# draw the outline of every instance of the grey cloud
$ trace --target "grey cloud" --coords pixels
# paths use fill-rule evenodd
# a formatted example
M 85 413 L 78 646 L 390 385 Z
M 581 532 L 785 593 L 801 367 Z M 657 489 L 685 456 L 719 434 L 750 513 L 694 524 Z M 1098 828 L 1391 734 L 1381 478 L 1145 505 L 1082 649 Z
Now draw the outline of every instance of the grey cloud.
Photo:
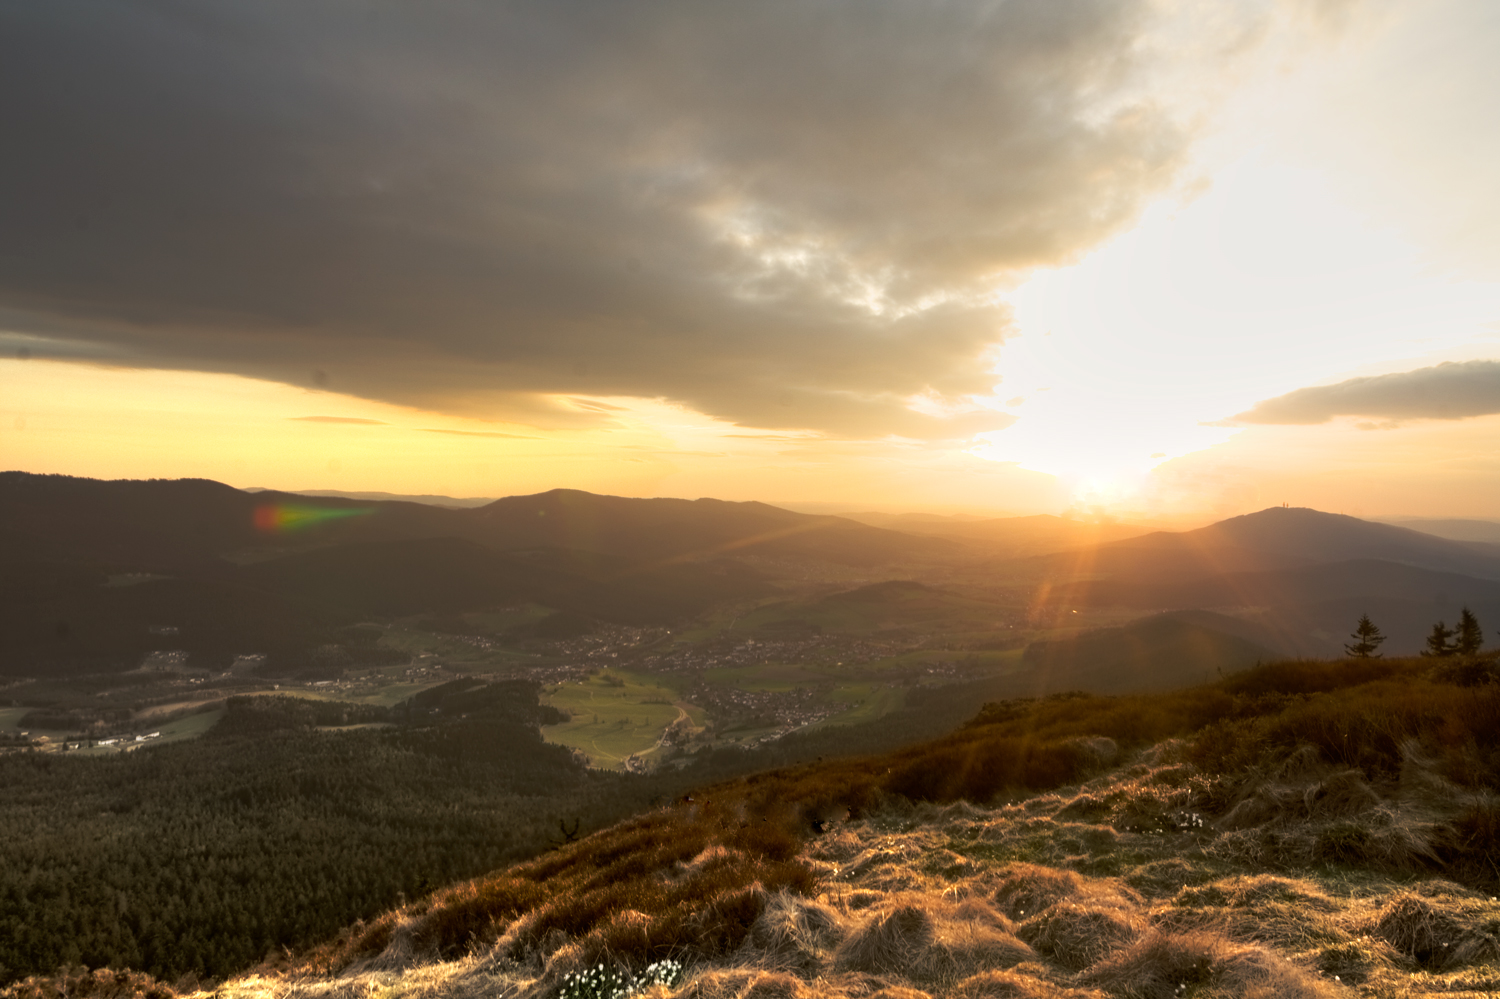
M 741 424 L 862 435 L 955 436 L 999 425 L 1000 413 L 949 421 L 909 412 L 901 400 L 925 391 L 953 398 L 992 387 L 985 360 L 1010 320 L 986 295 L 996 274 L 1069 259 L 1132 220 L 1144 199 L 1171 183 L 1192 137 L 1140 90 L 1139 41 L 1153 29 L 1148 0 L 910 2 L 873 0 L 717 5 L 671 0 L 626 5 L 540 0 L 507 3 L 298 0 L 51 0 L 0 5 L 0 304 L 19 331 L 93 343 L 136 365 L 235 372 L 300 384 L 325 371 L 328 389 L 410 404 L 559 425 L 592 418 L 534 401 L 537 393 L 669 398 Z
M 1385 418 L 1383 423 L 1359 423 L 1360 429 L 1391 429 L 1398 420 L 1417 419 L 1451 420 L 1500 413 L 1500 360 L 1478 360 L 1465 362 L 1448 362 L 1407 372 L 1350 379 L 1336 384 L 1305 388 L 1257 404 L 1250 410 L 1231 418 L 1231 422 L 1259 424 L 1321 424 L 1341 415 Z

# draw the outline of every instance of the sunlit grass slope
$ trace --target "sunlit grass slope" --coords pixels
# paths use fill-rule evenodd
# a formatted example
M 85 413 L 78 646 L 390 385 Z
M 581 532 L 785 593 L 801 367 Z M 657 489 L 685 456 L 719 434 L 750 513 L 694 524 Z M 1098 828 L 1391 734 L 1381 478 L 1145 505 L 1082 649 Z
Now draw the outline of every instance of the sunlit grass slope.
M 1192 690 L 1130 697 L 1070 696 L 987 705 L 972 723 L 942 740 L 881 756 L 802 766 L 711 787 L 534 860 L 446 889 L 353 928 L 308 953 L 280 958 L 215 990 L 224 999 L 310 999 L 327 996 L 558 996 L 598 965 L 636 972 L 666 957 L 683 963 L 681 979 L 650 986 L 658 999 L 921 999 L 927 997 L 1481 996 L 1500 992 L 1500 746 L 1500 689 L 1495 664 L 1401 660 L 1276 663 Z M 57 983 L 35 982 L 12 989 L 16 996 L 63 995 Z

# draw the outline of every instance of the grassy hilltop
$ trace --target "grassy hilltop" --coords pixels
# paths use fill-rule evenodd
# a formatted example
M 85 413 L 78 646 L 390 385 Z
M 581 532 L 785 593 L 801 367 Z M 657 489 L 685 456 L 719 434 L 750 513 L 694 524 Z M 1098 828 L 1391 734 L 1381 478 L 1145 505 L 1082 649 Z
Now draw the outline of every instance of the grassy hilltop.
M 285 953 L 211 991 L 223 999 L 310 999 L 327 996 L 602 996 L 591 969 L 659 997 L 920 999 L 924 996 L 1480 996 L 1500 992 L 1500 746 L 1500 686 L 1496 663 L 1414 659 L 1275 662 L 1189 691 L 1127 696 L 1066 695 L 990 704 L 951 736 L 893 753 L 790 767 L 706 788 L 521 864 L 432 892 L 300 953 Z M 30 979 L 6 990 L 7 999 L 171 991 L 138 976 L 78 972 L 66 979 Z

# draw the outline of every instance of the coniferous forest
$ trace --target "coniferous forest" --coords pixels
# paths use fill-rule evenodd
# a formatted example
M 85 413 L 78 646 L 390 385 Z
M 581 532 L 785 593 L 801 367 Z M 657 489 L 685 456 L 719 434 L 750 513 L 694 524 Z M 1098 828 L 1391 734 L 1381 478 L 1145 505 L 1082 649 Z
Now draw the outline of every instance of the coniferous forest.
M 0 813 L 0 982 L 73 964 L 138 968 L 164 978 L 192 974 L 215 978 L 252 964 L 274 950 L 302 946 L 407 897 L 549 848 L 564 818 L 589 830 L 649 804 L 654 783 L 583 769 L 566 750 L 540 741 L 535 686 L 515 684 L 487 687 L 488 703 L 468 704 L 467 717 L 450 723 L 319 730 L 373 709 L 288 698 L 231 699 L 224 720 L 201 739 L 107 758 L 25 753 L 0 756 L 0 779 L 8 804 Z
M 771 744 L 753 753 L 736 748 L 700 753 L 688 769 L 641 775 L 587 769 L 566 748 L 541 741 L 537 725 L 555 720 L 532 683 L 458 680 L 424 692 L 393 708 L 283 696 L 230 697 L 224 718 L 201 738 L 108 757 L 30 753 L 0 754 L 0 782 L 7 800 L 0 812 L 0 984 L 74 965 L 139 969 L 169 981 L 185 976 L 221 979 L 284 949 L 298 950 L 406 899 L 538 854 L 706 783 L 769 766 L 883 749 L 943 733 L 967 717 L 989 692 L 983 683 L 936 688 L 877 724 L 831 728 Z

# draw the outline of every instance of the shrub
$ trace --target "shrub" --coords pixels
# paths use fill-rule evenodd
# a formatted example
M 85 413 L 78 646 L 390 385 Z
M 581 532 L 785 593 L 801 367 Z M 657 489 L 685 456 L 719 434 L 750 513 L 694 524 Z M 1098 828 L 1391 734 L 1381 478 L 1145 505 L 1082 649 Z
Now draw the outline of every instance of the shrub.
M 0 990 L 2 999 L 175 999 L 174 990 L 143 972 L 105 968 L 92 970 L 79 966 L 64 969 L 55 975 L 43 977 L 30 977 Z

